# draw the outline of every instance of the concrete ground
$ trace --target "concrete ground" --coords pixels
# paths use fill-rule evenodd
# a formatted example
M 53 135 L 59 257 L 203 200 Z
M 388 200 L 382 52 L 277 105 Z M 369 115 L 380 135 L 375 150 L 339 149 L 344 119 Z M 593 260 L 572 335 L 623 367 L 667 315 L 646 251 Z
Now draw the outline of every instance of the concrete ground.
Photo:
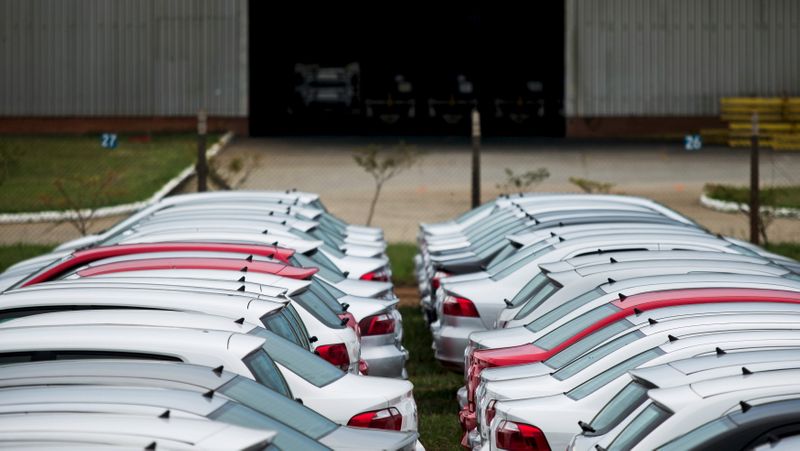
M 541 167 L 547 168 L 552 176 L 536 187 L 535 191 L 576 192 L 580 190 L 568 181 L 571 176 L 615 183 L 614 192 L 651 197 L 696 220 L 713 231 L 742 238 L 747 238 L 747 218 L 741 214 L 720 213 L 703 208 L 698 201 L 704 183 L 715 182 L 745 185 L 749 180 L 749 154 L 747 150 L 711 147 L 695 152 L 686 152 L 679 143 L 607 143 L 505 138 L 485 141 L 482 150 L 482 199 L 487 200 L 506 190 L 500 187 L 506 180 L 505 168 L 521 173 Z M 216 164 L 222 174 L 237 166 L 243 167 L 232 177 L 238 189 L 280 189 L 293 188 L 320 193 L 327 208 L 348 222 L 361 223 L 365 221 L 374 187 L 372 178 L 354 163 L 352 155 L 356 150 L 372 143 L 389 147 L 400 142 L 395 138 L 320 138 L 302 138 L 236 139 L 218 158 Z M 414 241 L 418 222 L 445 221 L 469 209 L 470 149 L 468 140 L 440 138 L 405 139 L 423 153 L 419 163 L 386 183 L 377 206 L 373 224 L 384 228 L 389 241 Z M 58 243 L 78 235 L 69 225 L 26 224 L 22 225 L 0 225 L 0 243 L 27 242 Z M 764 185 L 800 184 L 800 153 L 765 151 L 761 160 L 761 177 Z M 771 241 L 800 241 L 800 220 L 781 219 L 774 222 L 768 231 Z M 120 219 L 108 218 L 96 222 L 94 229 L 100 230 Z

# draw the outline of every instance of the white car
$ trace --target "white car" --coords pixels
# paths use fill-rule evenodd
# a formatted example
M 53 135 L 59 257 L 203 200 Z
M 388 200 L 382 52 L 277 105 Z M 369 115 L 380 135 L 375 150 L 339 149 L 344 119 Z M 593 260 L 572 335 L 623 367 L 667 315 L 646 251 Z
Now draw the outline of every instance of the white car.
M 567 449 L 575 451 L 595 451 L 594 445 L 614 429 L 634 410 L 647 400 L 647 390 L 655 388 L 664 388 L 684 385 L 700 381 L 741 374 L 743 367 L 753 372 L 800 367 L 800 349 L 790 342 L 783 342 L 786 346 L 775 347 L 772 341 L 766 343 L 767 347 L 758 347 L 751 349 L 743 349 L 740 342 L 734 343 L 733 347 L 717 347 L 714 352 L 707 355 L 674 361 L 664 364 L 631 370 L 627 374 L 626 385 L 615 394 L 589 422 L 581 422 L 582 432 L 574 437 Z
M 167 419 L 151 416 L 84 413 L 44 413 L 40 414 L 18 414 L 0 415 L 0 448 L 25 449 L 26 444 L 41 445 L 47 443 L 54 449 L 59 445 L 85 445 L 88 450 L 93 445 L 114 445 L 153 449 L 160 448 L 179 450 L 206 450 L 235 451 L 253 450 L 266 451 L 275 436 L 275 432 L 240 427 L 225 423 L 205 420 L 177 418 Z
M 15 361 L 45 359 L 102 357 L 178 361 L 223 368 L 279 390 L 289 389 L 294 396 L 303 400 L 304 404 L 340 424 L 368 424 L 377 418 L 397 430 L 417 430 L 417 413 L 411 383 L 402 380 L 354 375 L 342 371 L 317 356 L 270 332 L 268 339 L 242 334 L 207 330 L 159 327 L 93 325 L 89 326 L 50 326 L 0 329 L 0 353 L 15 356 Z

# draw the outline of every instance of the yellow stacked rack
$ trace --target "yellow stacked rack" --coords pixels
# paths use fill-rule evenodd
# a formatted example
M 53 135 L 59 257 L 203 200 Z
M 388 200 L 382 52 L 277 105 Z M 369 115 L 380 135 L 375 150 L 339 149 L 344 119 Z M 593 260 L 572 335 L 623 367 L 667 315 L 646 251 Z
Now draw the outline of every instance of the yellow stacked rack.
M 732 147 L 747 147 L 751 145 L 750 138 L 752 131 L 752 113 L 758 113 L 759 141 L 759 146 L 776 150 L 800 150 L 800 98 L 768 98 L 746 97 L 731 97 L 721 99 L 721 120 L 728 122 L 728 145 Z

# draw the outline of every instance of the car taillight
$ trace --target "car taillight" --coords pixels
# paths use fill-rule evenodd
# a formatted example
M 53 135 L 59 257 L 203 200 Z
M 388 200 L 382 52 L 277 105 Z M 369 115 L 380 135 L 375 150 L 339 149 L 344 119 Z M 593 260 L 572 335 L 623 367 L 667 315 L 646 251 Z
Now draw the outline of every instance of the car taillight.
M 431 280 L 431 286 L 432 292 L 435 292 L 441 285 L 441 280 L 442 278 L 450 276 L 451 274 L 444 272 L 440 271 L 436 271 L 438 272 L 435 272 Z
M 479 317 L 479 314 L 474 304 L 468 299 L 449 295 L 445 297 L 443 304 L 443 314 L 452 316 L 465 317 Z
M 360 330 L 353 314 L 349 312 L 339 313 L 338 317 L 343 320 L 344 325 L 353 330 L 356 334 L 360 341 Z
M 368 361 L 367 363 L 364 359 L 360 359 L 359 362 L 359 372 L 363 375 L 368 375 L 369 369 Z
M 372 281 L 389 282 L 389 277 L 388 273 L 385 269 L 381 269 L 375 271 L 364 274 L 360 277 L 361 280 Z
M 485 416 L 486 421 L 485 422 L 486 427 L 489 428 L 496 414 L 496 411 L 495 406 L 497 402 L 497 400 L 492 400 L 488 403 Z
M 550 451 L 549 445 L 542 431 L 537 427 L 521 423 L 517 423 L 509 421 L 503 421 L 497 430 L 496 435 L 496 440 L 497 448 L 509 451 Z
M 362 336 L 368 336 L 390 334 L 394 333 L 395 329 L 395 318 L 387 313 L 371 316 L 364 318 L 359 322 L 359 328 Z
M 402 416 L 396 408 L 392 407 L 376 411 L 365 412 L 354 416 L 348 421 L 348 426 L 357 427 L 392 430 L 400 431 L 402 426 Z
M 346 372 L 349 370 L 350 360 L 348 351 L 346 345 L 342 343 L 327 345 L 322 345 L 317 347 L 314 352 L 325 360 Z
M 485 368 L 503 366 L 508 366 L 539 362 L 545 358 L 544 351 L 540 348 L 531 344 L 517 346 L 504 348 L 476 350 L 471 356 L 471 364 L 468 370 L 467 379 L 467 396 L 469 403 L 470 410 L 474 412 L 474 395 L 480 381 L 480 373 Z

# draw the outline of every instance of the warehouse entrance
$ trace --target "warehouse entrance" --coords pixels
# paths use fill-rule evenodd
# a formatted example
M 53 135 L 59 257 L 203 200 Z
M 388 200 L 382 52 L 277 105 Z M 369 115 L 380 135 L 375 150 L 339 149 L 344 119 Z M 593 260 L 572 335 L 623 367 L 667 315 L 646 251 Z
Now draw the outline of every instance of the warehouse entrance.
M 470 2 L 447 0 L 435 2 L 410 1 L 398 3 L 389 9 L 381 2 L 343 8 L 339 3 L 269 2 L 250 0 L 249 62 L 250 66 L 250 132 L 254 135 L 331 134 L 395 134 L 466 135 L 469 130 L 469 113 L 474 106 L 480 108 L 485 135 L 564 136 L 565 124 L 563 112 L 564 82 L 564 1 L 531 2 L 501 5 L 490 1 Z

